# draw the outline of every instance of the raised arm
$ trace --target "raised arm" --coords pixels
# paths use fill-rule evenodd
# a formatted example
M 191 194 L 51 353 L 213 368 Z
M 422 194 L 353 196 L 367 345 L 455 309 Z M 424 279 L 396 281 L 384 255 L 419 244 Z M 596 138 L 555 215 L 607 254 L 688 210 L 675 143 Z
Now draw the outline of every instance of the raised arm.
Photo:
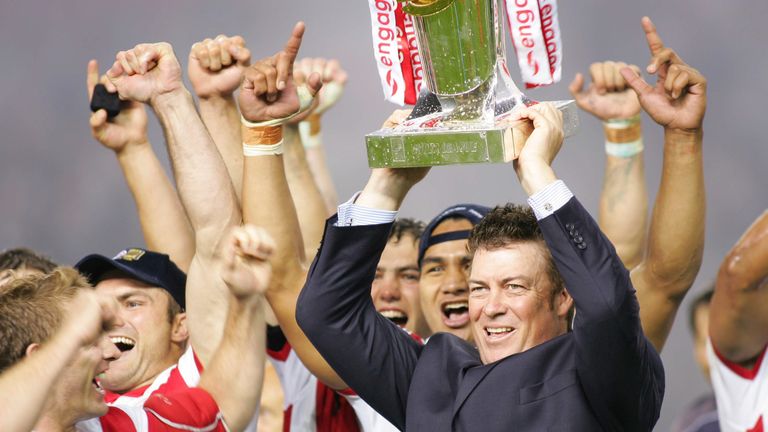
M 273 56 L 260 60 L 246 70 L 239 98 L 239 104 L 244 120 L 242 132 L 243 136 L 245 159 L 243 206 L 245 222 L 257 224 L 266 229 L 275 240 L 275 250 L 272 258 L 273 278 L 266 296 L 287 339 L 306 367 L 321 380 L 333 388 L 345 388 L 346 386 L 317 351 L 297 325 L 295 316 L 296 300 L 306 277 L 306 266 L 301 231 L 286 177 L 282 151 L 282 128 L 288 117 L 308 108 L 311 102 L 306 95 L 313 96 L 321 86 L 320 76 L 311 76 L 303 90 L 299 90 L 293 78 L 293 64 L 302 40 L 304 29 L 303 23 L 298 23 L 284 49 Z M 300 100 L 299 92 L 306 92 L 304 102 Z
M 331 76 L 340 74 L 332 64 L 321 58 L 304 59 L 295 63 L 293 76 L 298 86 L 305 85 L 308 78 L 314 74 L 321 77 L 323 86 L 316 97 L 315 102 L 307 112 L 292 119 L 284 127 L 284 160 L 288 184 L 295 204 L 304 244 L 305 253 L 309 262 L 314 256 L 321 240 L 326 218 L 335 212 L 335 208 L 329 212 L 321 189 L 322 181 L 313 171 L 309 156 L 311 152 L 321 144 L 319 135 L 306 135 L 311 132 L 305 129 L 309 118 L 319 119 L 318 111 L 328 109 L 329 103 L 326 85 L 334 86 Z
M 218 404 L 230 430 L 237 431 L 243 430 L 251 421 L 259 403 L 263 381 L 264 366 L 266 353 L 266 330 L 264 318 L 264 294 L 270 282 L 271 272 L 269 258 L 274 248 L 274 242 L 264 230 L 250 225 L 235 228 L 223 239 L 217 260 L 218 273 L 229 289 L 229 303 L 223 337 L 211 359 L 208 367 L 201 376 L 199 386 L 209 392 Z
M 350 387 L 378 412 L 394 425 L 402 430 L 405 426 L 405 409 L 412 375 L 422 347 L 390 321 L 377 312 L 372 301 L 370 292 L 379 259 L 387 241 L 392 222 L 408 191 L 427 174 L 428 168 L 409 169 L 375 169 L 355 204 L 347 203 L 340 206 L 338 218 L 333 217 L 327 222 L 324 238 L 298 302 L 296 317 L 306 335 Z M 396 112 L 391 118 L 402 120 L 408 113 Z
M 647 71 L 658 76 L 655 86 L 649 85 L 630 68 L 624 68 L 621 73 L 639 96 L 641 105 L 654 121 L 664 128 L 664 156 L 661 182 L 652 214 L 646 253 L 641 263 L 630 274 L 641 305 L 641 317 L 645 334 L 660 352 L 672 327 L 676 312 L 683 298 L 693 283 L 701 265 L 704 244 L 705 222 L 705 192 L 702 157 L 703 119 L 706 107 L 706 79 L 695 69 L 684 63 L 674 51 L 664 46 L 652 22 L 646 16 L 642 22 L 652 57 Z
M 716 280 L 715 291 L 710 308 L 710 323 L 709 332 L 712 343 L 721 354 L 730 360 L 748 367 L 754 363 L 755 359 L 768 345 L 768 285 L 766 281 L 768 274 L 768 210 L 751 225 L 726 256 L 720 267 Z
M 308 76 L 311 70 L 321 68 L 324 85 L 320 92 L 318 107 L 312 112 L 308 118 L 299 124 L 302 142 L 306 151 L 306 158 L 325 203 L 329 215 L 335 213 L 338 203 L 338 196 L 326 159 L 325 147 L 322 138 L 322 118 L 326 112 L 338 102 L 342 95 L 348 76 L 337 60 L 314 59 L 308 58 L 300 61 L 296 66 Z
M 223 159 L 235 190 L 237 197 L 241 198 L 243 170 L 243 158 L 241 143 L 239 112 L 233 94 L 241 83 L 243 70 L 250 64 L 251 53 L 245 46 L 245 40 L 240 36 L 229 37 L 220 35 L 213 39 L 206 39 L 193 45 L 189 53 L 188 74 L 192 88 L 199 100 L 200 115 Z
M 584 79 L 581 74 L 577 74 L 570 86 L 570 90 L 580 108 L 590 113 L 602 121 L 605 134 L 606 159 L 603 184 L 600 200 L 599 223 L 602 230 L 615 246 L 617 253 L 627 268 L 631 269 L 641 262 L 645 248 L 648 207 L 648 197 L 645 180 L 642 133 L 640 119 L 640 105 L 634 90 L 628 88 L 620 70 L 628 65 L 621 62 L 606 61 L 592 64 L 590 70 L 592 82 L 587 89 L 583 91 Z M 631 65 L 631 69 L 639 73 L 637 66 Z
M 231 227 L 240 224 L 241 218 L 234 190 L 223 161 L 196 110 L 191 96 L 182 83 L 180 66 L 170 45 L 166 43 L 138 44 L 134 49 L 118 53 L 116 62 L 106 74 L 123 98 L 151 104 L 163 128 L 177 181 L 179 193 L 195 233 L 195 254 L 190 267 L 187 283 L 187 324 L 192 344 L 200 360 L 206 365 L 222 337 L 228 304 L 226 286 L 213 271 L 214 257 L 218 242 Z
M 113 151 L 122 170 L 127 184 L 136 204 L 139 220 L 148 249 L 168 254 L 174 262 L 184 271 L 188 271 L 195 248 L 193 232 L 177 193 L 167 175 L 148 140 L 147 131 L 147 117 L 144 104 L 136 101 L 123 101 L 120 112 L 114 119 L 107 119 L 107 113 L 103 109 L 91 114 L 90 125 L 93 137 L 105 147 Z M 87 84 L 89 99 L 93 96 L 93 87 L 100 82 L 98 64 L 94 59 L 88 63 Z M 104 76 L 101 83 L 116 91 Z
M 563 138 L 561 113 L 550 104 L 539 104 L 534 107 L 520 110 L 519 116 L 533 120 L 534 129 L 515 163 L 519 180 L 529 197 L 528 201 L 533 209 L 555 264 L 575 305 L 576 312 L 572 335 L 579 382 L 605 430 L 652 430 L 660 413 L 664 390 L 664 374 L 660 358 L 643 335 L 636 297 L 627 272 L 608 239 L 604 236 L 595 222 L 563 183 L 558 181 L 551 164 L 560 147 Z

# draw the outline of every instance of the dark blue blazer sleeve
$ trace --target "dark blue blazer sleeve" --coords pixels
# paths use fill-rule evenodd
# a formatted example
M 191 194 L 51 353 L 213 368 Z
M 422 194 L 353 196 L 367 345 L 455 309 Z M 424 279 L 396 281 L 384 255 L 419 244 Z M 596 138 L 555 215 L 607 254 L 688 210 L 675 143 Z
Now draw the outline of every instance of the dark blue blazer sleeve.
M 337 218 L 333 217 L 327 221 L 321 246 L 309 273 L 307 281 L 298 299 L 296 315 L 298 323 L 308 338 L 339 375 L 358 395 L 399 429 L 404 430 L 408 390 L 422 347 L 404 331 L 379 314 L 375 309 L 370 294 L 377 264 L 388 239 L 391 224 L 344 227 L 333 226 Z
M 639 316 L 639 304 L 628 273 L 611 244 L 588 213 L 574 197 L 552 215 L 539 221 L 547 244 L 576 306 L 573 334 L 576 346 L 577 371 L 581 383 L 592 407 L 606 430 L 639 431 L 651 431 L 659 417 L 664 391 L 664 372 L 660 357 L 643 333 Z

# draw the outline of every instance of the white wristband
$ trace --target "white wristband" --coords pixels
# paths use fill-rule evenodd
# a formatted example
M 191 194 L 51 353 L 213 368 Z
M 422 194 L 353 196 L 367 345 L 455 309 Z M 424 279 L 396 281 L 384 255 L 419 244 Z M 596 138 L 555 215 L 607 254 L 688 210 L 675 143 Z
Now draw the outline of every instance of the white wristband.
M 283 140 L 279 140 L 281 141 L 276 144 L 270 145 L 251 145 L 243 143 L 243 153 L 245 157 L 266 156 L 279 155 L 283 154 Z
M 644 150 L 642 138 L 632 142 L 622 143 L 614 143 L 606 141 L 605 146 L 605 150 L 606 154 L 616 157 L 623 158 L 630 158 L 640 153 Z
M 286 117 L 278 119 L 274 119 L 261 122 L 251 122 L 247 120 L 241 115 L 241 123 L 245 126 L 250 128 L 283 125 L 293 118 L 303 113 L 309 109 L 314 101 L 314 97 L 310 93 L 308 88 L 305 84 L 297 88 L 297 94 L 300 105 L 298 111 Z
M 305 148 L 314 148 L 322 146 L 322 133 L 311 134 L 311 123 L 307 121 L 303 121 L 299 123 L 299 132 L 302 143 Z

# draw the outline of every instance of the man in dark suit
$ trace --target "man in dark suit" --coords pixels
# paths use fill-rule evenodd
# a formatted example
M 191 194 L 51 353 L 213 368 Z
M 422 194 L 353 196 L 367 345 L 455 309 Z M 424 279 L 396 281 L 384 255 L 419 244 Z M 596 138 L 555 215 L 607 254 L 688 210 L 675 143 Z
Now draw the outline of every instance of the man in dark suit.
M 538 230 L 532 214 L 515 207 L 498 208 L 473 230 L 469 306 L 472 331 L 477 348 L 453 335 L 438 333 L 423 347 L 374 311 L 368 290 L 390 226 L 386 218 L 393 218 L 408 190 L 426 175 L 427 169 L 375 170 L 357 201 L 340 206 L 339 227 L 335 217 L 329 220 L 323 242 L 298 303 L 297 320 L 308 337 L 349 386 L 398 428 L 417 431 L 479 430 L 488 431 L 651 431 L 658 418 L 664 391 L 664 374 L 659 356 L 643 334 L 639 318 L 638 303 L 627 272 L 610 243 L 562 181 L 558 180 L 550 166 L 562 143 L 562 116 L 550 103 L 519 111 L 520 118 L 532 120 L 534 129 L 514 166 L 538 221 Z M 577 311 L 572 331 L 568 332 L 568 316 L 574 303 Z M 355 220 L 365 220 L 368 225 L 355 226 Z

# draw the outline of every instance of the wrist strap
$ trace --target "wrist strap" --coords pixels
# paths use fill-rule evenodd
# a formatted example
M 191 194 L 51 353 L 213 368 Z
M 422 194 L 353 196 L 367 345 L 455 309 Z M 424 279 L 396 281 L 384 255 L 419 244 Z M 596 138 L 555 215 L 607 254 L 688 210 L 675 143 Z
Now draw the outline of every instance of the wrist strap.
M 302 85 L 297 88 L 297 93 L 300 105 L 298 111 L 284 118 L 267 120 L 262 122 L 251 122 L 247 120 L 241 115 L 241 123 L 248 128 L 253 128 L 271 126 L 277 126 L 282 125 L 298 115 L 303 113 L 309 109 L 315 99 L 310 93 L 308 88 L 306 85 Z
M 615 143 L 606 141 L 605 146 L 605 151 L 608 155 L 621 158 L 630 158 L 640 153 L 644 150 L 644 147 L 642 139 L 635 140 L 637 141 L 622 143 Z
M 283 140 L 281 139 L 279 143 L 268 145 L 261 144 L 259 145 L 251 145 L 243 143 L 243 152 L 244 156 L 249 157 L 266 156 L 279 155 L 283 154 Z
M 312 124 L 308 121 L 303 121 L 299 123 L 299 132 L 301 140 L 305 148 L 314 148 L 322 146 L 322 134 L 318 132 L 314 134 L 312 132 Z

